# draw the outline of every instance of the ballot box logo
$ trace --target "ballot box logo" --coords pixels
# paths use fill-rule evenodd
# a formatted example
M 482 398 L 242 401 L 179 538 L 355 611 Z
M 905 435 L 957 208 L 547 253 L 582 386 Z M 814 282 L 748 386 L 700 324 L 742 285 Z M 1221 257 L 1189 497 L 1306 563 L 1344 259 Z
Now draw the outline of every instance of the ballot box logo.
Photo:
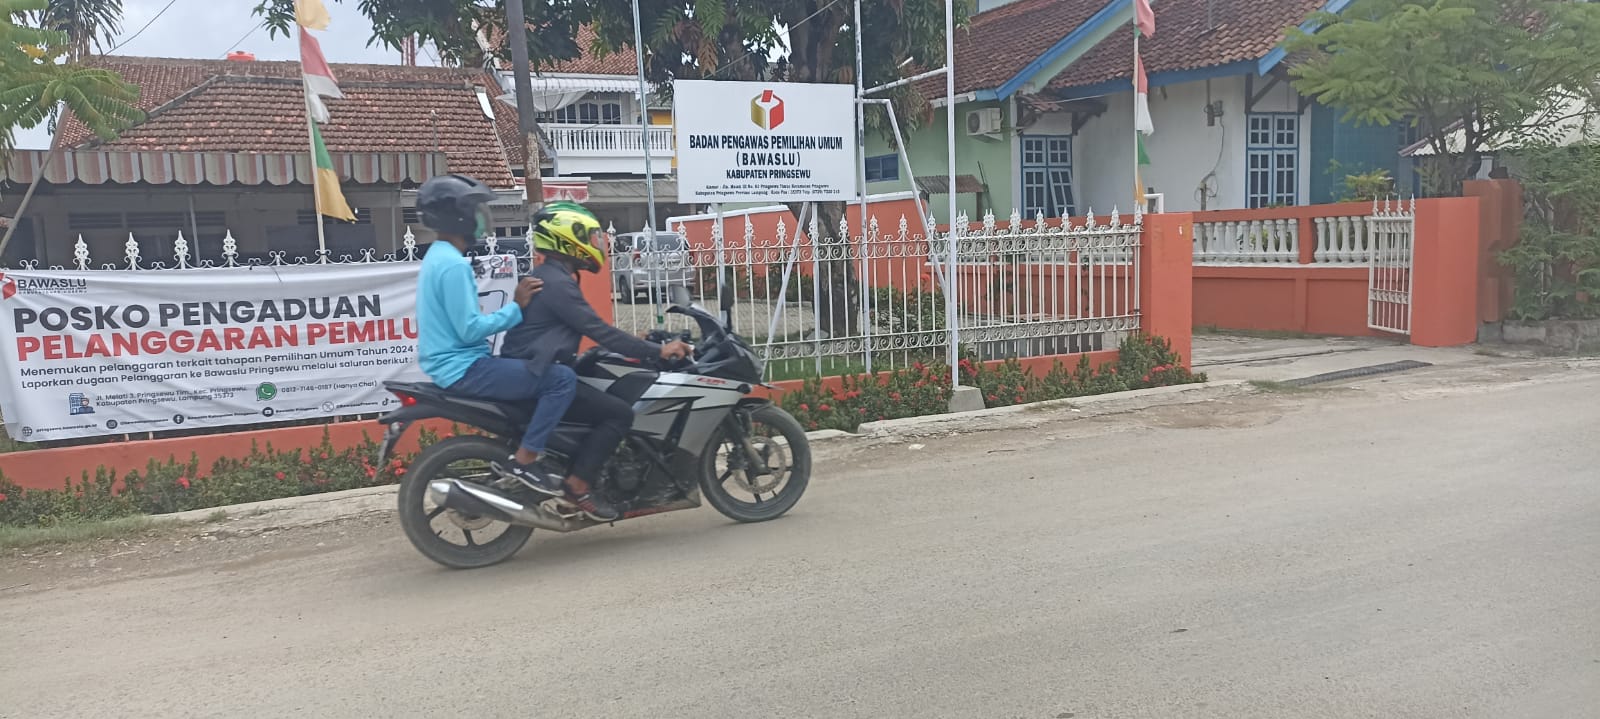
M 784 122 L 785 116 L 784 100 L 768 88 L 751 100 L 751 118 L 754 124 L 766 130 L 771 130 L 776 128 Z

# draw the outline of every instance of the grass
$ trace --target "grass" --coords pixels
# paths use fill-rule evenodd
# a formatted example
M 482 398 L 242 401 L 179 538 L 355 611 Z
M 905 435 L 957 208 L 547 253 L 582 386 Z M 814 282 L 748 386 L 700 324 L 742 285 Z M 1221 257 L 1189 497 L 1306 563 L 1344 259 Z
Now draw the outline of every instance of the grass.
M 100 521 L 66 523 L 48 527 L 0 527 L 0 550 L 25 548 L 45 544 L 70 544 L 125 537 L 143 533 L 160 526 L 177 526 L 175 522 L 159 520 L 150 516 L 141 515 Z

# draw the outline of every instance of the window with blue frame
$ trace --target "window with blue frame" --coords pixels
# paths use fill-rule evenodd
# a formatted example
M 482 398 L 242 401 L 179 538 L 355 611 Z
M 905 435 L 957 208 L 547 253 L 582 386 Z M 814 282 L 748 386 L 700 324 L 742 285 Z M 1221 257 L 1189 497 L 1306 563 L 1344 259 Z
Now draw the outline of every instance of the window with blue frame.
M 865 158 L 865 174 L 867 182 L 875 182 L 896 181 L 900 179 L 898 156 L 894 154 L 874 156 Z
M 1300 116 L 1292 113 L 1255 113 L 1247 117 L 1247 148 L 1246 199 L 1248 208 L 1298 205 L 1300 128 Z
M 1022 211 L 1025 217 L 1034 217 L 1042 213 L 1048 217 L 1059 217 L 1074 214 L 1075 207 L 1072 185 L 1072 157 L 1071 136 L 1025 136 L 1021 138 L 1021 160 L 1020 164 L 1023 198 Z

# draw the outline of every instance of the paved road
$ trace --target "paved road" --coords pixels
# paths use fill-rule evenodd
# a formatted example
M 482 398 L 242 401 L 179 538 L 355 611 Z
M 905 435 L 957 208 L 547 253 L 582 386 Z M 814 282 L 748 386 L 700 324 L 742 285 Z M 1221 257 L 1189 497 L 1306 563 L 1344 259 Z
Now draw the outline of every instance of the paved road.
M 920 451 L 901 444 L 835 451 L 809 496 L 789 518 L 763 526 L 732 526 L 707 509 L 537 542 L 512 563 L 485 571 L 452 574 L 424 562 L 385 518 L 253 538 L 155 540 L 98 556 L 0 559 L 0 595 L 0 716 L 930 717 L 1496 717 L 1591 717 L 1600 699 L 1600 378 L 1591 373 L 1513 388 L 1256 396 L 933 441 Z

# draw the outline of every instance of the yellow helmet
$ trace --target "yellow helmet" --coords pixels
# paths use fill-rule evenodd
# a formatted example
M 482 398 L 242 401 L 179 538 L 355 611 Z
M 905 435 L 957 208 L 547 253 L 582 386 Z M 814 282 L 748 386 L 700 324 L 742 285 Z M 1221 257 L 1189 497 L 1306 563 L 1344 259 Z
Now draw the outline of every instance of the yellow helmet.
M 534 216 L 532 230 L 535 249 L 555 253 L 571 259 L 578 269 L 597 273 L 604 261 L 604 254 L 600 242 L 603 232 L 598 218 L 590 211 L 578 204 L 569 202 L 559 202 L 546 205 Z

